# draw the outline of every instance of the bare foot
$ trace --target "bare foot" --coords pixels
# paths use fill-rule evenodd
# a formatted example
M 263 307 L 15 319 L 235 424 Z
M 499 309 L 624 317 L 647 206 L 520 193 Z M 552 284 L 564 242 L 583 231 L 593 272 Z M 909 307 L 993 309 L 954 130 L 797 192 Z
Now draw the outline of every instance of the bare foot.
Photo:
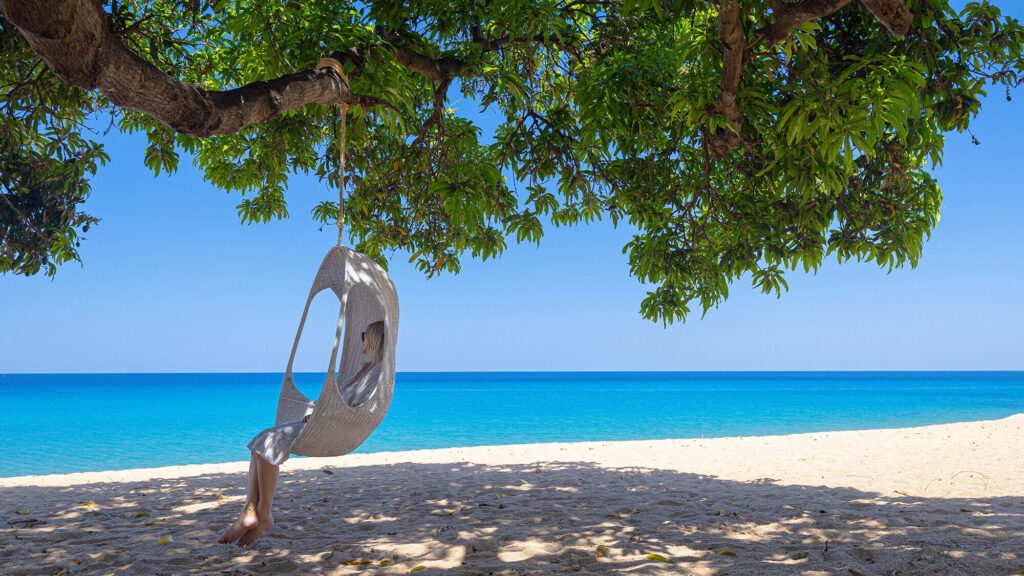
M 274 522 L 272 515 L 268 514 L 265 519 L 261 518 L 259 522 L 256 526 L 245 533 L 238 541 L 238 547 L 248 547 L 255 543 L 263 534 L 273 526 Z
M 246 507 L 235 522 L 222 536 L 218 541 L 221 544 L 233 542 L 238 539 L 247 532 L 255 527 L 259 524 L 259 518 L 253 506 L 247 506 Z

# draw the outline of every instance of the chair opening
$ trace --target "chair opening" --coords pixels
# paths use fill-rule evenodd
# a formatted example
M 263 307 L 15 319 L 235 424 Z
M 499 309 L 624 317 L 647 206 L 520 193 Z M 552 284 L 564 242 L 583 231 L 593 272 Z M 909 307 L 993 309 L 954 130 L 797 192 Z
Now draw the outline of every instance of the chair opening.
M 341 311 L 341 302 L 333 290 L 325 289 L 318 293 L 311 303 L 299 341 L 293 366 L 293 379 L 297 388 L 307 397 L 316 400 L 324 383 L 324 367 L 331 368 L 330 360 L 334 342 L 339 330 L 339 323 L 344 323 Z

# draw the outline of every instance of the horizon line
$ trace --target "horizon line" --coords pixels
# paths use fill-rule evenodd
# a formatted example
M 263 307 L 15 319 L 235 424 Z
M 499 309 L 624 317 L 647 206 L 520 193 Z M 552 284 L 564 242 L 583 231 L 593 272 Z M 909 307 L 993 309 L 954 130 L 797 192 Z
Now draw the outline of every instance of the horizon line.
M 407 374 L 589 374 L 764 374 L 768 373 L 781 374 L 811 374 L 834 373 L 871 374 L 913 373 L 920 374 L 989 373 L 1024 374 L 1024 369 L 905 369 L 883 370 L 860 369 L 810 370 L 792 369 L 790 370 L 543 370 L 521 371 L 503 370 L 466 370 L 462 371 L 444 370 L 431 371 L 427 370 L 407 371 L 396 371 L 396 375 Z M 11 376 L 110 375 L 231 375 L 277 375 L 285 372 L 268 371 L 241 372 L 223 371 L 178 371 L 156 372 L 130 371 L 132 372 L 0 372 L 0 378 Z M 324 371 L 293 371 L 294 374 L 320 374 Z

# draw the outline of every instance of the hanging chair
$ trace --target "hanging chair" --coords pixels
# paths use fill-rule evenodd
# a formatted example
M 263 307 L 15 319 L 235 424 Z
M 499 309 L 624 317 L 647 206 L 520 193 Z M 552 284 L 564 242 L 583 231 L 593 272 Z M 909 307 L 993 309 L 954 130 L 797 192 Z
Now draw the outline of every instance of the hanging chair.
M 276 424 L 300 421 L 313 408 L 309 419 L 291 450 L 292 454 L 307 456 L 339 456 L 355 450 L 381 422 L 387 411 L 392 397 L 395 374 L 395 353 L 399 314 L 397 294 L 392 282 L 384 270 L 367 256 L 342 246 L 335 246 L 328 253 L 320 266 L 307 300 L 288 362 L 277 408 Z M 311 303 L 318 294 L 327 289 L 331 290 L 341 302 L 335 341 L 323 386 L 315 405 L 296 388 L 292 373 L 294 359 Z M 338 384 L 347 382 L 358 373 L 366 358 L 361 352 L 363 332 L 372 322 L 383 321 L 385 325 L 385 346 L 378 380 L 360 388 L 350 404 L 345 401 Z
M 399 313 L 397 294 L 394 285 L 383 268 L 365 255 L 343 246 L 345 167 L 345 119 L 348 105 L 339 102 L 340 131 L 338 135 L 339 167 L 338 244 L 329 251 L 322 262 L 309 293 L 288 362 L 278 402 L 276 424 L 299 421 L 310 415 L 299 437 L 291 447 L 291 454 L 307 456 L 341 456 L 358 448 L 384 418 L 391 402 L 395 376 L 395 358 Z M 335 339 L 323 386 L 315 405 L 295 387 L 292 371 L 295 356 L 311 303 L 318 293 L 331 289 L 341 304 Z M 363 333 L 371 323 L 384 321 L 385 335 L 383 356 L 378 373 L 379 377 L 363 376 L 347 403 L 338 384 L 350 382 L 367 358 L 361 353 Z M 348 80 L 340 61 L 322 57 L 316 68 L 333 68 L 347 86 Z

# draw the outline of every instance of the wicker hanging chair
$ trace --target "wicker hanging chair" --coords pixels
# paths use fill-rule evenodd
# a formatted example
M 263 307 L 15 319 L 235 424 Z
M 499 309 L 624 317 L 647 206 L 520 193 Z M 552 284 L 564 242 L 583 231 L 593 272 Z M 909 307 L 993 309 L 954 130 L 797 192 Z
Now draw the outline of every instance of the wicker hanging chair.
M 321 265 L 311 288 L 288 362 L 278 402 L 276 424 L 299 421 L 313 408 L 309 419 L 291 450 L 292 454 L 308 456 L 339 456 L 355 450 L 383 420 L 391 401 L 395 376 L 395 359 L 399 314 L 397 293 L 391 280 L 383 269 L 368 257 L 343 246 L 335 246 L 328 252 Z M 292 373 L 294 359 L 310 306 L 315 296 L 329 288 L 341 303 L 335 340 L 323 385 L 315 405 L 296 388 Z M 338 384 L 348 382 L 360 370 L 365 358 L 360 352 L 362 346 L 361 335 L 370 324 L 378 321 L 385 323 L 385 347 L 378 377 L 369 382 L 360 382 L 350 403 L 345 401 Z

